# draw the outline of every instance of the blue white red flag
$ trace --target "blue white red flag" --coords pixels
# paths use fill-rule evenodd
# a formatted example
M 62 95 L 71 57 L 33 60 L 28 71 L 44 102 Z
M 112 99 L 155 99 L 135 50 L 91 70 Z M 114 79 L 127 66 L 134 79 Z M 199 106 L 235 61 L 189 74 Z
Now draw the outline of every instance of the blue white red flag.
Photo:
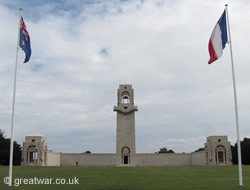
M 22 17 L 21 16 L 20 27 L 20 35 L 19 46 L 25 53 L 26 54 L 24 62 L 25 63 L 29 61 L 31 54 L 31 48 L 30 37 L 25 25 L 25 24 Z
M 214 28 L 210 38 L 208 47 L 210 56 L 210 61 L 209 59 L 208 64 L 210 64 L 215 61 L 222 56 L 223 50 L 224 49 L 226 44 L 228 41 L 227 29 L 226 14 L 226 8 Z

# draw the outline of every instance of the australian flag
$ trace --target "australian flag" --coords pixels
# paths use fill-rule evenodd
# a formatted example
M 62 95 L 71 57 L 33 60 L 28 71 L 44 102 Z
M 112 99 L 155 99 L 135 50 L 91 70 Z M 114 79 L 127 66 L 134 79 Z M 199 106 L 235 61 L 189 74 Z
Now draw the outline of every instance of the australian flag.
M 26 56 L 24 62 L 25 63 L 29 61 L 31 54 L 31 46 L 29 34 L 27 30 L 24 22 L 22 17 L 21 16 L 20 27 L 20 38 L 19 45 L 21 49 L 25 52 Z

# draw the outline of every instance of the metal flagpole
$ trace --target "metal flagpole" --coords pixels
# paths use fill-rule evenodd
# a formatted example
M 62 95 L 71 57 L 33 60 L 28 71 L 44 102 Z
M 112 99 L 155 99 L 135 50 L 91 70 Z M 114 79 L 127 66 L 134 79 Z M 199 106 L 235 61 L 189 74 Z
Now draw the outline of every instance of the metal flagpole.
M 20 7 L 19 11 L 19 15 L 18 30 L 17 44 L 16 51 L 16 62 L 15 67 L 14 84 L 13 94 L 12 111 L 11 128 L 11 135 L 10 150 L 9 167 L 9 186 L 12 186 L 12 175 L 13 157 L 13 148 L 14 140 L 13 142 L 14 134 L 14 130 L 15 112 L 15 106 L 16 88 L 16 82 L 17 72 L 18 54 L 19 47 L 20 33 L 20 28 L 21 14 L 22 10 Z
M 233 60 L 232 44 L 231 37 L 229 21 L 228 10 L 228 6 L 226 3 L 225 7 L 226 6 L 227 19 L 228 29 L 229 38 L 230 48 L 231 59 L 232 71 L 233 85 L 234 95 L 235 113 L 236 127 L 237 137 L 238 157 L 239 175 L 239 186 L 243 186 L 243 182 L 242 167 L 241 151 L 240 138 L 239 126 L 238 111 L 237 96 L 236 89 L 235 76 Z

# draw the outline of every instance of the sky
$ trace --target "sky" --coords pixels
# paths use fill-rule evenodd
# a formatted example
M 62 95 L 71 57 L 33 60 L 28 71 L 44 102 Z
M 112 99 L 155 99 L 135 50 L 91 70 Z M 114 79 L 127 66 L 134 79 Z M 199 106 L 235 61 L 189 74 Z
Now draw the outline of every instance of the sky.
M 227 3 L 229 14 L 237 92 L 240 132 L 241 141 L 244 137 L 250 137 L 249 125 L 250 121 L 250 79 L 249 75 L 250 67 L 250 45 L 249 41 L 250 25 L 250 1 L 244 0 L 235 1 L 215 0 L 206 1 L 200 0 L 51 0 L 1 0 L 0 5 L 0 22 L 1 26 L 0 35 L 0 129 L 5 132 L 6 137 L 10 138 L 12 103 L 16 54 L 19 8 L 23 8 L 22 15 L 31 39 L 32 54 L 29 63 L 23 64 L 25 55 L 22 50 L 18 50 L 18 61 L 14 139 L 21 145 L 27 135 L 38 133 L 46 137 L 49 149 L 57 152 L 80 153 L 89 150 L 93 153 L 115 153 L 116 147 L 116 113 L 112 110 L 117 103 L 117 90 L 120 84 L 132 84 L 134 91 L 134 101 L 139 110 L 135 114 L 136 142 L 136 153 L 154 153 L 165 147 L 179 153 L 193 151 L 204 146 L 207 137 L 216 134 L 227 135 L 232 145 L 236 143 L 236 131 L 230 48 L 228 43 L 220 59 L 209 66 L 208 40 Z

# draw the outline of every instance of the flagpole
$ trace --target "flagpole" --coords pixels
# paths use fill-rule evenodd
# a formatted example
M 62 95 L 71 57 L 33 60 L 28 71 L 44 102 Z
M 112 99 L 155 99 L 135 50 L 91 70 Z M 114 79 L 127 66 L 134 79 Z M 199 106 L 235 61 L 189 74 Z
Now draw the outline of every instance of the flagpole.
M 14 132 L 15 114 L 15 106 L 16 88 L 16 84 L 17 72 L 18 54 L 19 47 L 20 33 L 20 26 L 21 14 L 22 10 L 20 7 L 19 11 L 19 15 L 18 30 L 17 44 L 16 51 L 16 61 L 15 66 L 14 83 L 13 95 L 12 110 L 11 128 L 11 136 L 10 149 L 9 166 L 9 186 L 12 186 L 12 175 L 13 157 L 13 149 L 14 139 L 13 141 L 14 136 Z
M 227 21 L 228 27 L 229 40 L 230 48 L 231 59 L 232 71 L 233 84 L 234 96 L 235 114 L 236 125 L 237 139 L 238 158 L 239 176 L 239 186 L 243 186 L 243 182 L 242 167 L 241 151 L 240 138 L 239 126 L 238 111 L 237 96 L 236 89 L 235 76 L 233 60 L 232 44 L 231 37 L 229 21 L 228 10 L 228 5 L 226 4 Z

